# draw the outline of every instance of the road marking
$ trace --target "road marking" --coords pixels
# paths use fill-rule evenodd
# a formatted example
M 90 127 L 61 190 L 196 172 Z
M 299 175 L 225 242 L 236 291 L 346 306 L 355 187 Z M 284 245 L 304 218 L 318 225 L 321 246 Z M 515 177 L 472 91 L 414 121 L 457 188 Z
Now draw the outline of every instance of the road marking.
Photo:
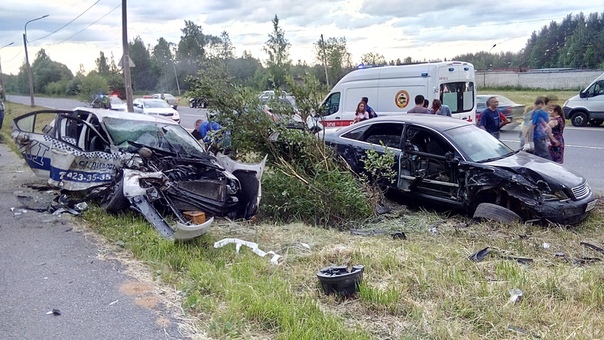
M 596 146 L 585 146 L 581 145 L 565 144 L 565 148 L 579 148 L 583 149 L 600 150 L 604 150 L 604 147 Z M 502 139 L 499 141 L 506 143 L 518 143 L 519 145 L 519 140 L 510 140 Z

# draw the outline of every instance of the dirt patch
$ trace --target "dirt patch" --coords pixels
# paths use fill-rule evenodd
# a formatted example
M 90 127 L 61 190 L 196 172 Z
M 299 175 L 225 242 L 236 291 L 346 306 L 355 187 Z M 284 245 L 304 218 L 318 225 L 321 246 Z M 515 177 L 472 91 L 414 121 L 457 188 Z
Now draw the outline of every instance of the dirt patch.
M 119 289 L 122 293 L 133 296 L 141 296 L 147 294 L 151 294 L 152 292 L 152 287 L 146 283 L 133 281 L 129 281 L 122 284 Z

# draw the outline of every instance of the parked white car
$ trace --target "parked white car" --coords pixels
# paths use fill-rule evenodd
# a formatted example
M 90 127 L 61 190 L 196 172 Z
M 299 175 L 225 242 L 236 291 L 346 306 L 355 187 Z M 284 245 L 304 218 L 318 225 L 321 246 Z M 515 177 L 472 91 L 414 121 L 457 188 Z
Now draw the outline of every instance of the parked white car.
M 153 94 L 152 97 L 156 99 L 162 99 L 176 110 L 177 110 L 178 104 L 178 99 L 171 94 L 164 93 L 160 93 L 158 94 Z
M 110 109 L 116 111 L 127 111 L 127 106 L 119 97 L 115 96 L 110 96 Z
M 180 124 L 180 117 L 178 111 L 173 109 L 170 105 L 163 100 L 159 99 L 136 98 L 133 102 L 134 113 L 141 113 L 149 115 L 156 115 L 168 118 Z

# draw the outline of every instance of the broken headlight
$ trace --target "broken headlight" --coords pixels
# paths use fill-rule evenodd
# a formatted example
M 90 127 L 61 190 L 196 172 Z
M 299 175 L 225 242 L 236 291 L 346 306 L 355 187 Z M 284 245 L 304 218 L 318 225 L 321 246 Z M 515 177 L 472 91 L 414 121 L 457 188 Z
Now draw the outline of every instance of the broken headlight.
M 561 189 L 551 193 L 543 193 L 542 196 L 545 201 L 549 201 L 564 200 L 570 199 L 566 193 Z

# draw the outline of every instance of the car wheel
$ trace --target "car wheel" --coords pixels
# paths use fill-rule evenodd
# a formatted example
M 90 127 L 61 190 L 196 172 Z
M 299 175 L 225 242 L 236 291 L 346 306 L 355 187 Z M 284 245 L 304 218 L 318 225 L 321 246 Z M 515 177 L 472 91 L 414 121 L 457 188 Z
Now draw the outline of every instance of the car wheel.
M 522 220 L 519 215 L 508 209 L 504 207 L 495 204 L 489 203 L 480 203 L 477 207 L 472 218 L 477 219 L 481 219 L 509 223 L 517 222 L 521 222 Z
M 130 206 L 130 203 L 123 193 L 123 189 L 124 183 L 122 174 L 120 172 L 115 178 L 111 185 L 107 189 L 104 195 L 101 200 L 100 205 L 103 209 L 110 213 L 117 213 L 124 210 Z
M 579 113 L 575 113 L 571 118 L 571 121 L 572 125 L 578 127 L 582 127 L 586 125 L 588 121 L 587 119 L 587 115 L 586 114 L 582 112 L 577 112 Z
M 597 119 L 593 119 L 590 121 L 590 125 L 595 126 L 599 126 L 603 124 L 604 122 L 604 120 Z
M 189 107 L 192 108 L 196 107 L 195 106 L 193 101 L 190 101 L 189 103 Z

